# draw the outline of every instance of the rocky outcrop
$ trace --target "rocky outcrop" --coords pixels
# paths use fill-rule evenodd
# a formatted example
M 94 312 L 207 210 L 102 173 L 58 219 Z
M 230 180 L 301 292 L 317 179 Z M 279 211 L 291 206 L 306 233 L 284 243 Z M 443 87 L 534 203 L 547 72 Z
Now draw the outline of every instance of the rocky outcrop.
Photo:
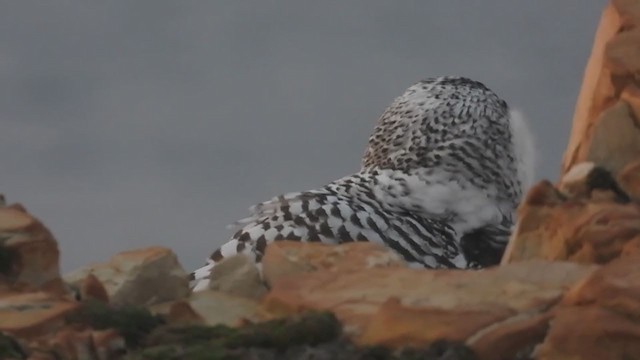
M 563 173 L 567 171 L 580 162 L 591 161 L 615 173 L 619 173 L 627 164 L 638 159 L 640 152 L 640 133 L 638 120 L 640 113 L 640 85 L 635 77 L 640 69 L 640 52 L 637 47 L 640 40 L 640 16 L 637 0 L 612 0 L 603 13 L 596 35 L 591 55 L 586 68 L 583 83 L 576 106 L 573 122 L 573 129 L 563 161 Z
M 507 358 L 544 337 L 545 327 L 551 315 L 549 309 L 560 300 L 566 290 L 592 272 L 594 267 L 574 264 L 537 261 L 515 264 L 480 272 L 442 270 L 428 271 L 397 267 L 369 268 L 365 266 L 351 268 L 350 258 L 344 257 L 345 266 L 335 263 L 333 269 L 303 273 L 282 278 L 274 283 L 264 302 L 264 307 L 272 313 L 291 314 L 311 309 L 333 311 L 344 325 L 346 332 L 358 343 L 364 345 L 380 344 L 395 347 L 427 345 L 441 339 L 466 343 L 477 351 L 480 358 L 489 358 L 497 346 L 513 348 L 503 352 Z M 371 244 L 360 244 L 361 257 L 381 252 L 378 246 Z M 273 249 L 278 251 L 279 243 L 268 247 L 267 253 Z M 522 341 L 521 347 L 513 345 L 515 339 Z M 284 247 L 295 247 L 291 244 Z
M 93 276 L 103 284 L 110 302 L 115 305 L 140 305 L 145 306 L 185 297 L 189 292 L 188 277 L 186 272 L 178 262 L 176 255 L 170 249 L 159 247 L 149 247 L 120 253 L 114 256 L 107 263 L 94 264 L 78 270 L 64 276 L 65 281 L 79 289 L 87 287 L 86 280 L 89 275 Z
M 59 274 L 59 252 L 57 243 L 50 232 L 39 221 L 34 218 L 19 204 L 4 207 L 4 196 L 2 200 L 3 205 L 0 209 L 0 292 L 29 291 L 41 290 L 61 294 L 66 291 Z
M 262 275 L 245 256 L 230 257 L 215 267 L 209 289 L 191 295 L 186 273 L 171 250 L 157 246 L 118 253 L 105 263 L 93 264 L 60 278 L 58 245 L 51 233 L 19 204 L 7 206 L 0 194 L 0 359 L 448 359 L 510 360 L 515 359 L 640 359 L 640 122 L 640 84 L 635 80 L 640 66 L 640 0 L 613 0 L 603 14 L 576 108 L 572 136 L 564 159 L 562 179 L 556 184 L 544 180 L 531 188 L 518 210 L 518 221 L 500 266 L 479 271 L 410 269 L 394 252 L 371 243 L 351 243 L 331 246 L 315 243 L 277 242 L 266 247 Z

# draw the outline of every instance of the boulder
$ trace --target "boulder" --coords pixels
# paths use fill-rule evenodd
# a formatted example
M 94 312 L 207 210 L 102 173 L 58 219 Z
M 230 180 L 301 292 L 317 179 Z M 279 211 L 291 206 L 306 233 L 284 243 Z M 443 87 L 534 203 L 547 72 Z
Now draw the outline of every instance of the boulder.
M 186 297 L 189 293 L 188 275 L 179 263 L 175 254 L 169 249 L 161 247 L 151 247 L 118 253 L 105 263 L 93 264 L 65 275 L 65 280 L 71 284 L 79 288 L 88 276 L 93 275 L 104 285 L 110 302 L 114 305 L 141 305 L 146 306 Z

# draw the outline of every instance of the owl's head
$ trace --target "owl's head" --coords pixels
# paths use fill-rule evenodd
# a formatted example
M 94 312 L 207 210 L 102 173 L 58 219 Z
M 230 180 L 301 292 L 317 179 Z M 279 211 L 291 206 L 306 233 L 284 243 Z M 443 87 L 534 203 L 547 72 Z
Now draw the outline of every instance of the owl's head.
M 520 114 L 510 110 L 506 102 L 483 84 L 467 78 L 450 76 L 425 79 L 411 86 L 386 109 L 380 118 L 370 138 L 362 162 L 363 169 L 392 169 L 406 172 L 421 171 L 440 171 L 457 176 L 463 181 L 467 181 L 480 188 L 484 186 L 495 186 L 494 192 L 505 194 L 516 201 L 532 180 L 534 163 L 532 135 Z

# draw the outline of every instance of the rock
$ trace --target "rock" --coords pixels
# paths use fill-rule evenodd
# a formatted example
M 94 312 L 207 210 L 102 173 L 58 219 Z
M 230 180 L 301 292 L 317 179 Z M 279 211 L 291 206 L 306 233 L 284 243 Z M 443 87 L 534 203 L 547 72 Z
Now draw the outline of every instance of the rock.
M 231 326 L 236 326 L 247 318 L 253 320 L 259 318 L 259 304 L 255 301 L 241 297 L 234 296 L 210 290 L 206 290 L 192 294 L 187 301 L 194 311 L 203 318 L 205 324 L 214 325 L 219 324 L 223 324 Z
M 503 264 L 532 259 L 556 260 L 603 264 L 623 255 L 627 255 L 637 252 L 640 239 L 640 206 L 630 201 L 630 197 L 620 188 L 612 175 L 603 168 L 589 164 L 580 164 L 566 174 L 559 186 L 564 194 L 559 193 L 550 183 L 541 183 L 532 188 L 518 210 L 518 221 L 502 260 Z
M 355 242 L 329 246 L 319 243 L 302 243 L 295 241 L 280 241 L 271 243 L 267 246 L 265 255 L 262 260 L 264 280 L 271 285 L 284 277 L 312 271 L 325 270 L 340 272 L 356 269 L 387 267 L 403 267 L 407 264 L 398 254 L 383 246 L 368 242 Z
M 115 305 L 141 305 L 145 306 L 186 297 L 189 293 L 188 282 L 188 275 L 179 263 L 176 256 L 171 250 L 160 247 L 150 247 L 120 253 L 112 257 L 109 262 L 105 263 L 94 264 L 65 275 L 65 280 L 78 287 L 83 283 L 89 274 L 93 274 L 104 286 L 107 292 L 110 302 Z
M 32 347 L 48 349 L 45 353 L 55 353 L 58 358 L 73 360 L 93 360 L 114 359 L 118 358 L 125 350 L 125 342 L 119 334 L 114 330 L 95 331 L 89 330 L 79 330 L 71 328 L 66 328 L 36 344 L 32 344 Z
M 640 257 L 634 256 L 615 260 L 603 267 L 595 271 L 567 292 L 560 305 L 554 311 L 554 318 L 544 342 L 536 349 L 537 359 L 576 358 L 583 359 L 633 359 L 640 358 L 640 300 Z
M 237 326 L 247 321 L 257 321 L 265 318 L 267 315 L 262 313 L 258 302 L 249 298 L 231 295 L 227 293 L 211 290 L 204 290 L 193 293 L 187 298 L 179 300 L 155 305 L 149 308 L 153 313 L 165 315 L 173 323 L 191 323 L 209 325 L 217 325 L 222 324 L 230 326 Z
M 262 280 L 254 261 L 245 255 L 240 254 L 235 256 L 224 259 L 213 268 L 211 272 L 211 279 L 209 283 L 209 289 L 215 290 L 238 296 L 245 297 L 252 299 L 260 299 L 266 294 L 267 289 Z
M 328 269 L 284 277 L 275 282 L 272 289 L 263 302 L 264 309 L 274 314 L 286 315 L 311 309 L 334 311 L 345 326 L 346 332 L 359 344 L 381 344 L 390 346 L 425 345 L 439 339 L 465 341 L 483 358 L 489 358 L 486 352 L 498 345 L 513 354 L 531 343 L 509 346 L 512 339 L 529 339 L 533 343 L 543 337 L 549 307 L 559 300 L 570 286 L 593 271 L 596 267 L 560 262 L 530 261 L 479 271 L 434 270 L 430 271 L 400 267 L 376 268 L 362 268 L 336 273 Z
M 94 274 L 90 273 L 82 281 L 80 285 L 79 294 L 81 299 L 86 300 L 97 300 L 105 303 L 109 303 L 109 296 L 104 286 L 98 279 Z
M 0 293 L 4 291 L 34 291 L 41 290 L 59 294 L 63 294 L 67 291 L 60 277 L 59 270 L 59 252 L 57 243 L 54 237 L 44 225 L 33 217 L 20 204 L 15 204 L 8 207 L 0 207 Z
M 6 294 L 0 298 L 0 331 L 7 333 L 20 338 L 34 338 L 46 334 L 64 326 L 66 316 L 74 311 L 79 307 L 78 303 L 44 292 L 33 292 L 27 293 Z
M 640 158 L 640 130 L 635 120 L 635 116 L 627 101 L 620 99 L 616 104 L 603 110 L 599 117 L 596 120 L 592 130 L 591 140 L 587 146 L 587 159 L 606 168 L 614 173 L 618 173 L 621 169 L 631 162 Z M 628 94 L 628 89 L 624 91 Z M 634 93 L 639 92 L 634 89 Z M 637 93 L 632 96 L 638 96 Z
M 614 0 L 604 11 L 599 24 L 590 58 L 588 62 L 579 97 L 576 106 L 571 137 L 563 161 L 564 174 L 576 164 L 585 161 L 592 161 L 616 174 L 629 163 L 638 159 L 640 155 L 640 131 L 636 120 L 640 112 L 640 90 L 636 86 L 635 78 L 640 65 L 639 29 L 640 15 L 637 11 L 637 0 Z
M 629 164 L 618 173 L 617 180 L 623 190 L 632 198 L 637 202 L 640 202 L 640 159 Z

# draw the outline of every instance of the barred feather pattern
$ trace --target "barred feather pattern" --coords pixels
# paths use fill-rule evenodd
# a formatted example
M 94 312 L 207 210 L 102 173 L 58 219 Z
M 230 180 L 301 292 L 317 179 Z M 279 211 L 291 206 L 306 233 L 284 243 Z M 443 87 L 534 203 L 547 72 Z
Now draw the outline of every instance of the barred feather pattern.
M 206 265 L 192 273 L 194 292 L 207 288 L 211 269 L 224 258 L 242 253 L 254 259 L 258 268 L 267 245 L 272 241 L 293 240 L 334 244 L 357 241 L 368 241 L 383 244 L 398 253 L 411 265 L 429 268 L 477 268 L 494 265 L 505 247 L 523 189 L 531 180 L 533 163 L 530 131 L 509 109 L 506 103 L 480 82 L 460 77 L 438 77 L 424 80 L 410 87 L 385 110 L 369 139 L 360 171 L 317 189 L 282 195 L 253 207 L 251 216 L 238 222 L 240 228 L 229 241 L 212 253 Z

